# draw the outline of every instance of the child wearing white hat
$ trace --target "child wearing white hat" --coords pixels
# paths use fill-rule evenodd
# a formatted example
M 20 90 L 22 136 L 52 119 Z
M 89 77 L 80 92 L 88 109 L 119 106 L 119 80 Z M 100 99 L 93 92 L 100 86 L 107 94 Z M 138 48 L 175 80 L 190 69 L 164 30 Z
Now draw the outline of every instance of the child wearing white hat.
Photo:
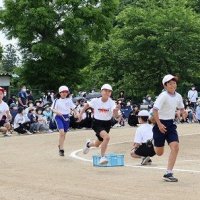
M 133 148 L 131 151 L 131 156 L 134 158 L 141 158 L 142 156 L 142 160 L 141 165 L 148 165 L 152 163 L 152 161 L 150 157 L 153 157 L 155 154 L 154 148 L 152 143 L 153 135 L 152 129 L 153 127 L 148 122 L 149 116 L 149 112 L 146 110 L 141 110 L 138 114 L 138 120 L 141 125 L 136 129 L 136 131 L 133 144 Z
M 177 84 L 177 79 L 174 75 L 169 74 L 165 76 L 164 77 L 162 81 L 165 91 L 160 94 L 156 100 L 154 104 L 153 111 L 153 115 L 156 122 L 156 123 L 153 128 L 153 135 L 155 151 L 158 156 L 159 156 L 163 155 L 165 142 L 166 140 L 170 148 L 170 154 L 169 156 L 167 170 L 163 177 L 164 180 L 170 182 L 176 182 L 179 180 L 173 176 L 173 168 L 175 164 L 179 149 L 179 141 L 178 134 L 176 129 L 176 125 L 174 121 L 175 117 L 176 109 L 180 109 L 181 113 L 184 113 L 184 106 L 182 96 L 178 93 L 176 92 Z
M 111 121 L 112 117 L 117 118 L 118 116 L 119 107 L 117 107 L 114 101 L 110 98 L 112 91 L 112 87 L 108 84 L 104 84 L 101 88 L 101 93 L 102 97 L 93 99 L 92 100 L 91 102 L 86 103 L 80 114 L 79 118 L 79 122 L 82 118 L 82 116 L 86 109 L 90 107 L 93 108 L 94 112 L 94 116 L 92 128 L 95 132 L 96 134 L 97 140 L 93 142 L 89 140 L 86 144 L 83 150 L 84 155 L 85 154 L 89 152 L 90 147 L 99 147 L 101 144 L 101 155 L 100 164 L 106 164 L 108 161 L 106 157 L 105 158 L 105 154 L 110 138 L 109 133 L 112 123 Z
M 59 133 L 59 144 L 58 146 L 59 150 L 59 154 L 60 156 L 64 156 L 64 143 L 66 134 L 69 128 L 70 122 L 69 115 L 72 110 L 75 112 L 75 107 L 76 107 L 72 101 L 71 97 L 70 99 L 69 96 L 69 90 L 67 86 L 60 86 L 59 89 L 59 93 L 60 97 L 59 99 L 55 99 L 52 105 L 51 109 L 55 115 L 55 119 Z

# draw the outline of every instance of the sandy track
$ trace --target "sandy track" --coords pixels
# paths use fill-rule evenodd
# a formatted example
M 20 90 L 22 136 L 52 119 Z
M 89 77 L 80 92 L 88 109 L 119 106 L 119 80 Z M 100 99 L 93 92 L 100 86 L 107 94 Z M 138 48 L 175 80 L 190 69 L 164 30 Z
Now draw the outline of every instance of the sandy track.
M 179 183 L 167 183 L 162 181 L 162 176 L 165 170 L 168 154 L 168 147 L 163 157 L 153 157 L 153 164 L 151 168 L 139 167 L 140 160 L 134 160 L 130 158 L 129 153 L 131 146 L 131 142 L 135 129 L 130 127 L 111 129 L 111 141 L 112 145 L 110 145 L 108 151 L 125 154 L 125 162 L 127 166 L 123 167 L 107 168 L 101 168 L 93 167 L 91 162 L 86 162 L 73 158 L 69 156 L 72 152 L 82 148 L 84 143 L 87 138 L 95 139 L 93 132 L 91 130 L 75 131 L 70 131 L 67 136 L 65 147 L 66 156 L 62 158 L 58 156 L 57 145 L 58 133 L 27 136 L 14 136 L 10 138 L 0 138 L 0 200 L 66 200 L 96 200 L 115 200 L 122 199 L 131 200 L 138 199 L 143 200 L 147 199 L 158 200 L 166 200 L 173 198 L 177 200 L 195 200 L 199 199 L 200 193 L 200 155 L 200 124 L 184 124 L 178 126 L 181 147 L 179 156 L 176 165 L 176 175 L 179 179 Z M 86 156 L 79 152 L 76 156 L 90 160 L 93 154 L 98 153 L 98 149 L 92 149 Z

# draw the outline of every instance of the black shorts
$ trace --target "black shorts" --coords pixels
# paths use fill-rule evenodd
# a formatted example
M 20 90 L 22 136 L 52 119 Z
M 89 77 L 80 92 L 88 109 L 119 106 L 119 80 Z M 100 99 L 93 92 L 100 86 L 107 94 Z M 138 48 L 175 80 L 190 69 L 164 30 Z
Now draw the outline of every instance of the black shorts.
M 0 125 L 1 127 L 5 125 L 4 124 L 7 122 L 4 120 L 0 120 Z
M 160 131 L 157 125 L 157 123 L 153 128 L 153 132 L 154 146 L 157 147 L 163 147 L 165 143 L 165 139 L 169 144 L 172 142 L 179 142 L 178 134 L 176 130 L 177 127 L 175 123 L 174 124 L 174 120 L 160 120 L 162 124 L 166 126 L 167 132 L 165 134 L 161 132 Z
M 92 125 L 92 129 L 95 131 L 96 135 L 96 137 L 97 137 L 99 141 L 103 141 L 103 139 L 100 135 L 101 130 L 102 131 L 106 131 L 108 134 L 110 131 L 110 127 L 111 129 L 112 124 L 111 120 L 106 121 L 102 120 L 93 119 Z
M 142 145 L 141 145 L 135 150 L 135 154 L 141 156 L 147 157 L 148 156 L 152 157 L 156 154 L 155 153 L 153 145 L 149 147 L 148 147 L 146 143 L 142 143 Z

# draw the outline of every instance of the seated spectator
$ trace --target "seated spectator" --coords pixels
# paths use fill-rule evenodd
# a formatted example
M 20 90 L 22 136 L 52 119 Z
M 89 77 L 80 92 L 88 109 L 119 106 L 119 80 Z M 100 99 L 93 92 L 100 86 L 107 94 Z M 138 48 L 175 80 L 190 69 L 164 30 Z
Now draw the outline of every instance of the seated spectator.
M 9 106 L 14 103 L 15 104 L 17 104 L 17 100 L 15 95 L 11 95 L 10 99 L 8 101 L 8 106 Z
M 9 121 L 13 118 L 12 117 L 10 113 L 8 105 L 3 101 L 4 93 L 4 89 L 0 87 L 0 130 L 4 135 L 5 136 L 11 136 L 11 126 Z
M 35 107 L 38 108 L 42 108 L 43 106 L 43 104 L 41 100 L 39 99 L 38 98 L 35 102 Z
M 48 123 L 49 123 L 53 116 L 53 114 L 49 106 L 50 105 L 46 105 L 44 108 L 43 114 L 45 118 L 46 118 Z
M 30 132 L 33 133 L 39 132 L 39 124 L 37 120 L 37 117 L 35 112 L 35 108 L 30 108 L 28 115 L 28 117 L 30 120 Z
M 149 113 L 147 110 L 143 110 L 138 113 L 138 119 L 140 124 L 141 124 L 139 128 L 137 128 L 135 136 L 133 145 L 133 149 L 131 151 L 131 156 L 134 158 L 141 158 L 142 156 L 142 160 L 141 165 L 147 165 L 152 163 L 152 161 L 150 157 L 153 157 L 155 154 L 154 148 L 152 142 L 153 136 L 152 127 L 149 123 L 148 125 Z
M 43 108 L 37 108 L 36 111 L 36 113 L 38 125 L 37 131 L 39 131 L 43 132 L 43 131 L 51 133 L 52 132 L 49 128 L 49 126 L 47 122 L 47 120 L 43 114 Z
M 198 104 L 196 108 L 196 117 L 198 122 L 200 123 L 200 101 L 198 99 Z
M 19 107 L 18 110 L 18 112 L 14 120 L 14 131 L 15 131 L 20 134 L 31 134 L 33 133 L 29 132 L 30 126 L 30 121 L 27 121 L 26 116 L 24 112 L 24 108 L 23 107 Z
M 128 119 L 128 124 L 131 126 L 135 126 L 136 127 L 138 123 L 138 119 L 137 115 L 139 112 L 139 107 L 136 105 L 133 106 L 133 110 L 134 111 L 130 112 Z
M 10 112 L 12 117 L 11 124 L 15 123 L 14 122 L 14 120 L 18 112 L 18 106 L 14 103 L 13 102 L 10 106 Z

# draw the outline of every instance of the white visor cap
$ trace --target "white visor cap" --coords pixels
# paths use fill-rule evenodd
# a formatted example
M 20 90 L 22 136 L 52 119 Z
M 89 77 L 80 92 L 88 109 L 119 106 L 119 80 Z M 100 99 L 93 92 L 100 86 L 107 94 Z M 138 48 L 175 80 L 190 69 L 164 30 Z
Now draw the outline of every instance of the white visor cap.
M 139 118 L 140 117 L 144 116 L 145 118 L 145 116 L 148 117 L 149 117 L 149 112 L 146 110 L 141 110 L 138 114 Z
M 173 79 L 176 79 L 176 77 L 170 74 L 166 75 L 165 75 L 162 81 L 163 86 L 166 82 L 167 82 Z
M 107 84 L 104 84 L 101 88 L 101 90 L 106 89 L 112 91 L 112 89 L 111 85 Z
M 65 91 L 69 91 L 68 87 L 66 86 L 60 86 L 59 89 L 59 93 Z

